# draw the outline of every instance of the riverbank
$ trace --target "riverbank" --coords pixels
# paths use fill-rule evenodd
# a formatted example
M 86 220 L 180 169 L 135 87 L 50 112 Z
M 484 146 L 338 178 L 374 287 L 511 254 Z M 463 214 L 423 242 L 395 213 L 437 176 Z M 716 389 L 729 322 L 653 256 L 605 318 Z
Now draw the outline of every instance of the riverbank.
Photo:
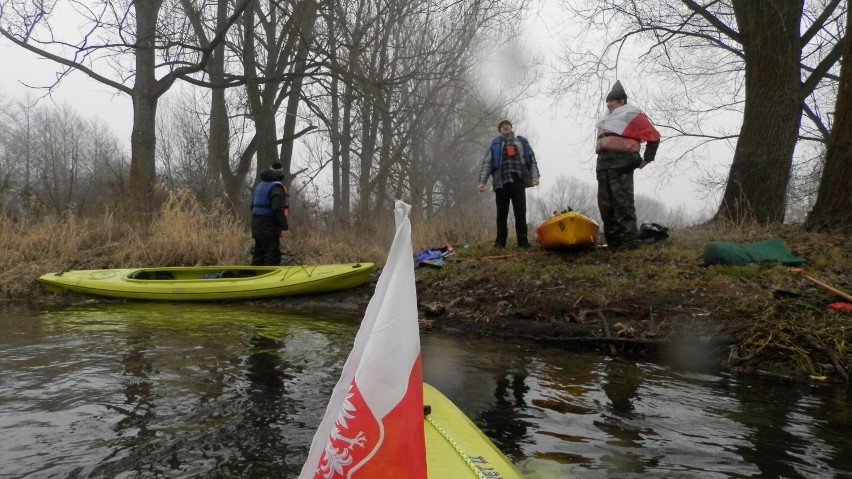
M 721 227 L 717 225 L 670 231 L 670 239 L 632 251 L 613 253 L 603 247 L 561 252 L 508 248 L 497 250 L 482 241 L 466 248 L 457 247 L 442 268 L 423 267 L 416 270 L 420 322 L 424 331 L 437 330 L 481 336 L 521 339 L 576 349 L 597 349 L 609 355 L 657 359 L 691 369 L 726 368 L 734 371 L 802 381 L 818 381 L 849 384 L 852 365 L 852 311 L 831 309 L 827 305 L 844 300 L 809 280 L 802 274 L 777 264 L 704 267 L 701 251 L 709 241 L 755 242 L 772 237 L 780 238 L 796 256 L 805 258 L 807 274 L 844 292 L 852 291 L 852 238 L 841 236 L 809 233 L 796 226 L 750 227 Z M 117 267 L 123 264 L 240 264 L 244 259 L 236 255 L 182 261 L 176 253 L 165 259 L 149 258 L 118 261 L 115 252 L 128 246 L 98 238 L 96 247 L 85 248 L 93 240 L 81 234 L 80 245 L 71 245 L 59 258 L 44 255 L 45 261 L 5 258 L 10 265 L 0 277 L 0 284 L 6 300 L 26 300 L 43 303 L 92 301 L 74 294 L 48 295 L 35 280 L 42 273 L 59 269 L 89 269 Z M 364 286 L 327 295 L 281 298 L 267 301 L 298 310 L 331 310 L 359 314 L 366 308 L 379 274 L 378 268 Z M 342 250 L 334 254 L 311 253 L 331 250 L 316 241 L 303 243 L 302 249 L 295 249 L 296 258 L 307 264 L 367 260 L 381 262 L 382 250 L 375 243 L 370 251 Z M 138 238 L 133 253 L 165 250 Z M 415 245 L 415 250 L 435 244 Z
M 574 348 L 595 348 L 614 356 L 651 357 L 691 369 L 721 368 L 798 381 L 820 381 L 848 384 L 852 357 L 852 311 L 832 309 L 827 305 L 845 300 L 807 280 L 802 273 L 778 264 L 751 264 L 743 266 L 703 266 L 703 246 L 710 241 L 754 242 L 777 236 L 799 257 L 807 259 L 807 274 L 846 292 L 850 291 L 852 240 L 847 237 L 808 233 L 795 226 L 776 226 L 770 230 L 752 229 L 745 235 L 742 229 L 723 230 L 708 226 L 674 231 L 668 240 L 632 251 L 613 253 L 601 248 L 562 252 L 512 249 L 496 250 L 484 245 L 457 250 L 442 268 L 425 267 L 417 270 L 418 295 L 423 327 L 474 334 L 526 339 Z

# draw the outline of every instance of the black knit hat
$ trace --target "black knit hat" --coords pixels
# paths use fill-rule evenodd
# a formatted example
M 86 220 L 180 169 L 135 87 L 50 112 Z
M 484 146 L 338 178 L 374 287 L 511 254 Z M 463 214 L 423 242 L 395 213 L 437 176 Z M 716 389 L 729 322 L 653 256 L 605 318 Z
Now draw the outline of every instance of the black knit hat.
M 621 83 L 617 80 L 609 93 L 606 98 L 606 101 L 617 100 L 627 100 L 627 95 Z
M 279 180 L 283 180 L 285 177 L 285 173 L 283 169 L 283 166 L 279 163 L 275 163 L 271 166 L 270 170 L 275 179 Z

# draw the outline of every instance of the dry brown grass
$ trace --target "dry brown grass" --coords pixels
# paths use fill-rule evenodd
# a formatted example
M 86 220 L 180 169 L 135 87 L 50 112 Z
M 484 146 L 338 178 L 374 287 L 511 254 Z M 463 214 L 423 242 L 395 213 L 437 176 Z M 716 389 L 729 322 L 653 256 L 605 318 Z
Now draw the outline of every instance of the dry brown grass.
M 173 193 L 159 191 L 164 200 L 163 205 L 148 227 L 135 228 L 112 213 L 95 218 L 82 218 L 72 211 L 60 218 L 48 217 L 39 220 L 15 221 L 0 215 L 0 297 L 8 299 L 32 297 L 42 292 L 36 280 L 41 274 L 74 269 L 96 269 L 147 266 L 229 265 L 249 264 L 253 241 L 246 226 L 227 212 L 224 207 L 204 208 L 193 195 L 185 191 Z M 393 238 L 393 211 L 389 210 L 364 222 L 331 231 L 296 215 L 290 217 L 291 237 L 282 241 L 282 250 L 292 253 L 295 263 L 306 264 L 369 261 L 382 265 Z M 413 221 L 413 242 L 416 249 L 460 243 L 465 240 L 477 241 L 483 236 L 482 221 L 475 214 L 463 214 L 429 221 Z
M 60 218 L 46 218 L 40 221 L 13 221 L 4 216 L 0 216 L 0 292 L 4 298 L 25 296 L 32 291 L 38 276 L 49 271 L 63 269 L 62 265 L 84 264 L 83 257 L 94 252 L 99 256 L 103 254 L 106 245 L 113 243 L 113 239 L 122 235 L 116 233 L 113 219 L 109 217 L 96 221 L 78 218 L 73 214 L 68 214 Z

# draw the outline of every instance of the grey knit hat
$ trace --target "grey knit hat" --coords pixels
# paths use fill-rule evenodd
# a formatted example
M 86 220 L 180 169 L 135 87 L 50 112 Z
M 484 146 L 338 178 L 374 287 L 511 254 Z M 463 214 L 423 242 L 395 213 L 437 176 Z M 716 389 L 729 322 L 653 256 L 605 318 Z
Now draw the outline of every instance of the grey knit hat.
M 617 100 L 627 100 L 627 95 L 621 83 L 617 80 L 609 93 L 606 98 L 606 101 Z

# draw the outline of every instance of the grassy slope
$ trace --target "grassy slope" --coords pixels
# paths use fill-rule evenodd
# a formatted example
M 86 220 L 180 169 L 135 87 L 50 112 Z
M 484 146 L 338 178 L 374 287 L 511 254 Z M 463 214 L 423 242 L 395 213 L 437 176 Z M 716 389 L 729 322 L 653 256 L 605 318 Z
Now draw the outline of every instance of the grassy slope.
M 759 241 L 777 235 L 796 255 L 807 258 L 807 273 L 845 292 L 852 290 L 852 262 L 847 251 L 852 250 L 851 238 L 807 233 L 794 226 L 776 226 L 772 230 L 706 227 L 675 231 L 667 242 L 621 253 L 610 253 L 602 249 L 557 253 L 539 250 L 519 251 L 511 248 L 497 252 L 483 245 L 457 251 L 444 268 L 418 269 L 418 293 L 426 327 L 463 330 L 550 342 L 575 347 L 600 347 L 612 354 L 662 354 L 690 368 L 715 363 L 737 370 L 803 379 L 846 381 L 851 362 L 852 312 L 833 310 L 825 305 L 844 299 L 814 285 L 800 274 L 780 265 L 702 266 L 703 246 L 710 241 Z M 613 340 L 605 341 L 607 328 Z

